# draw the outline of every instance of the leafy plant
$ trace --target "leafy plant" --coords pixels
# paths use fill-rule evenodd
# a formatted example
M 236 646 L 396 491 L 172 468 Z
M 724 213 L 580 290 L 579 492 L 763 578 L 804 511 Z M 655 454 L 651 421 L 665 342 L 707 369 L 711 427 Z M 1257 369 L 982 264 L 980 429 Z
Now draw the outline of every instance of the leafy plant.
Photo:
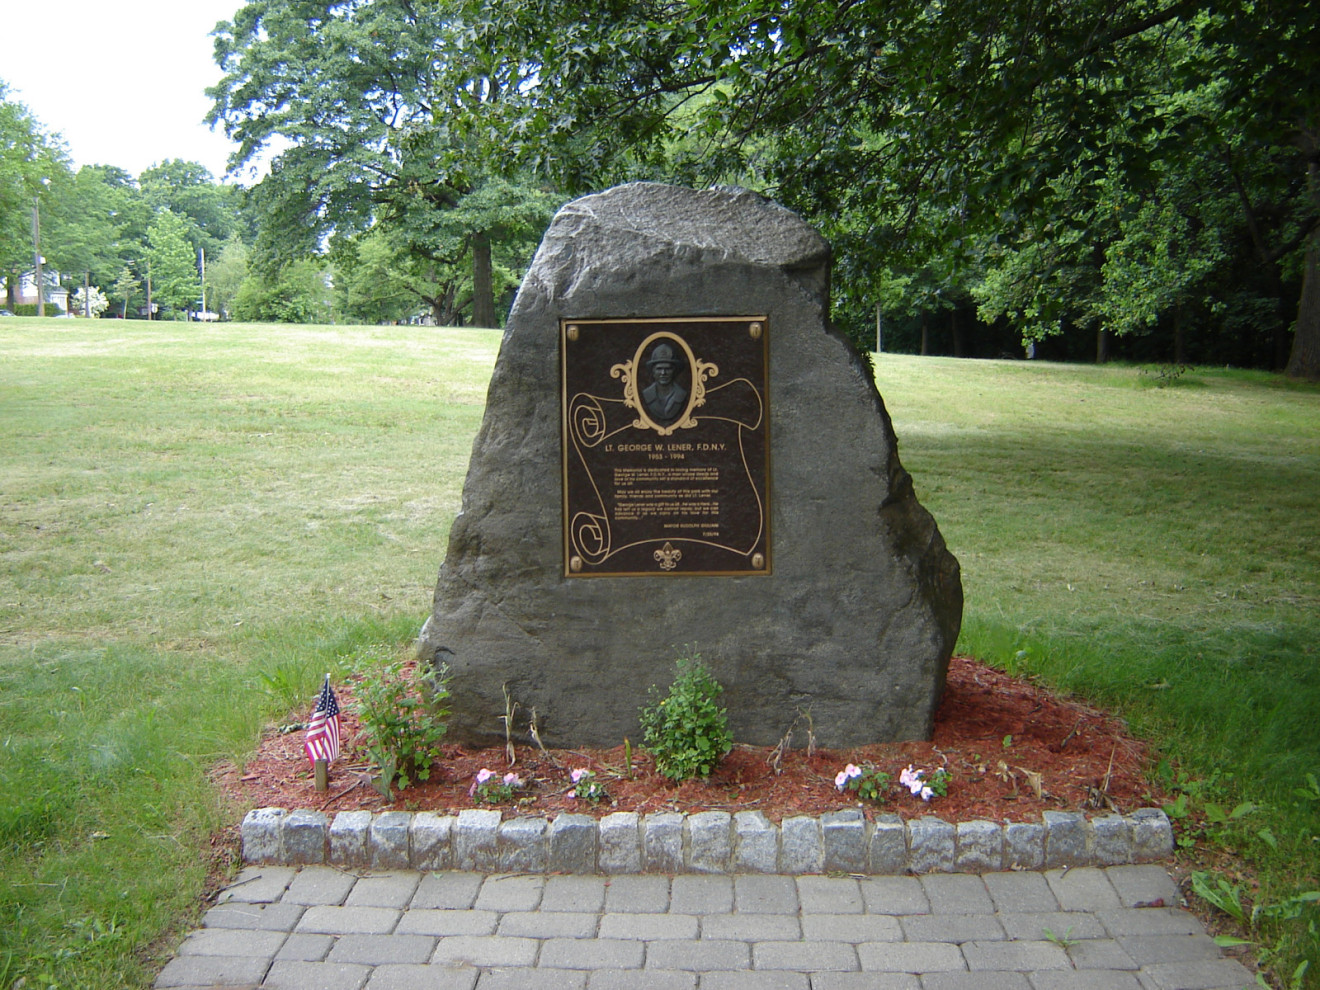
M 1306 773 L 1305 778 L 1306 782 L 1305 786 L 1298 786 L 1294 788 L 1294 795 L 1308 802 L 1320 802 L 1320 781 L 1317 781 L 1317 776 L 1313 773 Z
M 524 782 L 515 772 L 508 772 L 501 777 L 495 772 L 483 767 L 474 777 L 469 793 L 477 803 L 496 804 L 507 802 L 512 800 L 516 792 L 524 787 Z
M 355 691 L 367 755 L 381 772 L 373 784 L 387 800 L 391 800 L 394 785 L 405 790 L 412 782 L 428 780 L 436 751 L 447 730 L 449 670 L 443 666 L 422 684 L 402 658 L 380 662 L 376 655 L 367 655 L 353 664 L 356 680 Z
M 1246 924 L 1248 920 L 1248 913 L 1243 903 L 1241 887 L 1231 883 L 1225 878 L 1209 871 L 1195 871 L 1191 878 L 1193 891 L 1204 900 L 1242 924 Z
M 1066 950 L 1073 945 L 1077 943 L 1078 939 L 1072 938 L 1073 926 L 1069 926 L 1062 935 L 1057 934 L 1047 927 L 1042 929 L 1044 935 L 1047 940 Z
M 315 698 L 319 690 L 324 666 L 314 657 L 305 655 L 286 659 L 257 671 L 257 677 L 264 693 L 271 698 L 272 706 L 282 715 L 291 712 L 299 713 L 297 717 L 305 718 L 308 698 Z
M 640 719 L 644 734 L 644 744 L 654 757 L 658 772 L 674 781 L 681 781 L 696 776 L 707 777 L 732 746 L 726 710 L 718 706 L 717 700 L 723 689 L 701 662 L 699 654 L 676 660 L 677 675 L 666 696 L 641 709 Z M 653 685 L 649 693 L 654 700 L 659 690 Z
M 594 772 L 583 768 L 571 770 L 570 777 L 575 787 L 567 794 L 571 798 L 580 798 L 589 802 L 594 805 L 609 797 L 602 783 L 596 780 Z
M 1139 373 L 1142 378 L 1151 382 L 1158 388 L 1164 388 L 1178 383 L 1184 374 L 1192 369 L 1188 364 L 1174 362 L 1161 364 L 1154 367 L 1144 367 L 1140 369 Z
M 900 784 L 908 788 L 913 795 L 929 801 L 936 796 L 942 797 L 947 796 L 948 785 L 953 775 L 945 768 L 941 767 L 932 771 L 916 770 L 910 764 L 899 776 Z
M 885 794 L 889 788 L 892 779 L 891 775 L 878 769 L 869 763 L 864 768 L 849 763 L 835 778 L 835 786 L 841 792 L 847 789 L 856 792 L 861 799 L 883 804 Z

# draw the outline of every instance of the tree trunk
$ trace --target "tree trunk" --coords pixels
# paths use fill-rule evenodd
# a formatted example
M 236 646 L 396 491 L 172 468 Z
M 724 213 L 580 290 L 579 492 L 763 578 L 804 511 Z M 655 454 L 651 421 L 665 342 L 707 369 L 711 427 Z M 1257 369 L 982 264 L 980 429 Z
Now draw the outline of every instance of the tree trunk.
M 927 314 L 923 311 L 921 316 L 920 356 L 928 356 L 928 327 Z
M 12 312 L 16 311 L 18 304 L 18 288 L 20 280 L 20 271 L 16 268 L 11 270 L 9 278 L 7 279 L 6 294 L 6 308 Z
M 955 306 L 950 312 L 950 327 L 952 339 L 953 355 L 960 358 L 966 356 L 961 324 L 958 318 L 958 311 Z
M 1096 339 L 1096 364 L 1103 364 L 1107 362 L 1108 358 L 1108 343 L 1109 345 L 1108 332 L 1102 327 L 1097 330 Z
M 1311 233 L 1306 250 L 1302 288 L 1292 346 L 1286 370 L 1287 376 L 1320 381 L 1320 229 Z
M 1307 241 L 1302 288 L 1291 351 L 1286 369 L 1287 376 L 1320 381 L 1320 228 L 1312 230 Z M 1320 165 L 1312 162 L 1307 173 L 1313 202 L 1320 203 Z
M 1178 365 L 1187 365 L 1186 334 L 1183 303 L 1179 300 L 1175 303 L 1173 315 L 1174 327 L 1174 363 Z
M 495 314 L 493 287 L 493 273 L 489 232 L 481 232 L 473 235 L 473 311 L 472 326 L 494 328 L 498 326 Z

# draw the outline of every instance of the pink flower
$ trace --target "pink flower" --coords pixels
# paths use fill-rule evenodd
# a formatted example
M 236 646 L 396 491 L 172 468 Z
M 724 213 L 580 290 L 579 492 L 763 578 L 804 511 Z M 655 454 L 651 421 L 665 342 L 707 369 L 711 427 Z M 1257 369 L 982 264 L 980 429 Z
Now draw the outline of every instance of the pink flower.
M 573 783 L 576 784 L 580 782 L 582 778 L 590 772 L 586 769 L 575 769 L 570 772 L 570 777 Z
M 847 785 L 848 781 L 854 778 L 861 776 L 862 772 L 861 768 L 850 763 L 836 775 L 835 782 L 836 789 L 843 791 Z
M 924 786 L 924 774 L 920 771 L 915 771 L 910 764 L 905 770 L 901 771 L 899 778 L 900 784 L 907 787 L 913 795 L 920 795 Z
M 921 798 L 925 801 L 929 802 L 934 795 L 933 790 L 927 786 L 922 786 L 919 793 Z
M 504 774 L 503 781 L 504 785 L 516 788 L 522 787 L 522 782 L 516 773 L 512 772 Z
M 484 784 L 494 776 L 494 773 L 488 769 L 483 768 L 476 774 L 476 780 L 478 784 Z

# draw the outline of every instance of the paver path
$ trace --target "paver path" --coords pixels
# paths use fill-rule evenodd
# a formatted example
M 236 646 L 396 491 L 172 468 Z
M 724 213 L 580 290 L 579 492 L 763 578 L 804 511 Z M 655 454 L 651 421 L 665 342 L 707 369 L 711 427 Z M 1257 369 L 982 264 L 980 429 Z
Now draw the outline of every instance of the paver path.
M 1236 990 L 1254 984 L 1248 969 L 1223 955 L 1192 914 L 1174 907 L 1179 893 L 1166 871 L 1155 865 L 973 875 L 935 874 L 917 877 L 484 875 L 468 873 L 347 872 L 332 867 L 248 867 L 222 895 L 157 979 L 157 988 L 276 987 L 300 990 L 491 990 L 495 988 L 736 990 Z

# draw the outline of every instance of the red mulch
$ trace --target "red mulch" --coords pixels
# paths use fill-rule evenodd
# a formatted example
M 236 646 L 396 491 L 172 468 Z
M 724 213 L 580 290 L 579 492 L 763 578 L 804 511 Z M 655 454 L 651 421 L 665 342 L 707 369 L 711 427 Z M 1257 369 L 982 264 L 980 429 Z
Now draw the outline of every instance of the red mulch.
M 836 791 L 833 778 L 847 763 L 872 764 L 894 776 L 909 763 L 918 769 L 945 766 L 953 773 L 947 796 L 927 804 L 897 788 L 880 810 L 912 817 L 933 813 L 947 820 L 1038 820 L 1042 810 L 1129 811 L 1167 800 L 1147 778 L 1148 756 L 1144 744 L 1130 736 L 1122 720 L 966 658 L 953 658 L 932 742 L 873 745 L 844 750 L 788 750 L 775 771 L 770 748 L 736 745 L 708 780 L 674 785 L 656 773 L 648 755 L 638 747 L 632 753 L 632 774 L 624 772 L 625 749 L 544 751 L 518 744 L 513 768 L 529 785 L 507 810 L 550 817 L 565 811 L 602 815 L 617 811 L 759 810 L 774 822 L 796 814 L 818 814 L 858 803 L 855 794 Z M 477 771 L 485 767 L 503 774 L 509 767 L 503 747 L 475 750 L 446 744 L 429 780 L 397 792 L 389 803 L 370 785 L 370 769 L 357 747 L 359 725 L 353 713 L 352 684 L 337 687 L 342 709 L 343 753 L 331 768 L 329 791 L 317 793 L 302 746 L 302 732 L 267 731 L 255 756 L 241 769 L 228 764 L 217 769 L 216 781 L 240 809 L 274 807 L 343 810 L 430 810 L 452 813 L 475 806 L 468 792 Z M 596 806 L 568 797 L 570 769 L 590 767 L 610 797 Z M 799 727 L 792 744 L 805 747 L 805 734 Z

